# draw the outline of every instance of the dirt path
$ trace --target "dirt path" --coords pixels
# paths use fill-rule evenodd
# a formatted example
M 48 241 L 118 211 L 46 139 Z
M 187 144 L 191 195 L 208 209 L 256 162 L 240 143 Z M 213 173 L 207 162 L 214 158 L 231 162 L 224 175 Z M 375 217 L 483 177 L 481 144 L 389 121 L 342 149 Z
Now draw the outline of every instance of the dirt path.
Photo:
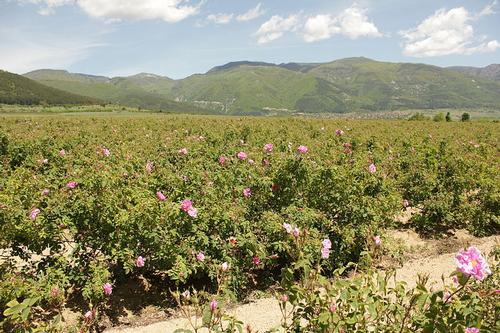
M 445 240 L 423 241 L 414 232 L 393 232 L 391 236 L 400 240 L 410 248 L 409 254 L 411 258 L 401 268 L 397 269 L 396 276 L 398 280 L 406 281 L 409 286 L 415 286 L 418 274 L 429 274 L 429 283 L 437 287 L 441 285 L 441 276 L 443 275 L 448 278 L 449 274 L 455 269 L 454 254 L 461 248 L 471 245 L 478 247 L 483 254 L 488 254 L 495 246 L 500 244 L 500 236 L 493 236 L 481 239 L 475 238 L 463 232 L 458 233 L 453 237 Z M 263 332 L 279 325 L 281 316 L 278 302 L 273 298 L 262 298 L 236 307 L 230 312 L 246 324 L 250 324 L 254 331 Z M 187 320 L 183 318 L 175 318 L 140 327 L 119 327 L 106 330 L 105 333 L 165 333 L 172 332 L 179 328 L 190 328 Z

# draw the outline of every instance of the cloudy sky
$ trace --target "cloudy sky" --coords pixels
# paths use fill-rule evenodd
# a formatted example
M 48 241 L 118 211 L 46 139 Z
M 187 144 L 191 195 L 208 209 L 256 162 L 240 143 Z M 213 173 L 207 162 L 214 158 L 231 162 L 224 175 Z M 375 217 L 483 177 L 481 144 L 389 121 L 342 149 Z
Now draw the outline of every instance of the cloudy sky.
M 443 66 L 456 65 L 484 66 L 491 63 L 500 63 L 500 2 L 492 0 L 461 1 L 417 0 L 322 0 L 120 0 L 0 0 L 0 68 L 19 73 L 41 68 L 54 68 L 99 75 L 115 76 L 149 72 L 179 78 L 206 71 L 214 66 L 237 60 L 249 60 L 273 62 L 324 62 L 346 57 L 363 56 L 383 61 L 420 62 Z

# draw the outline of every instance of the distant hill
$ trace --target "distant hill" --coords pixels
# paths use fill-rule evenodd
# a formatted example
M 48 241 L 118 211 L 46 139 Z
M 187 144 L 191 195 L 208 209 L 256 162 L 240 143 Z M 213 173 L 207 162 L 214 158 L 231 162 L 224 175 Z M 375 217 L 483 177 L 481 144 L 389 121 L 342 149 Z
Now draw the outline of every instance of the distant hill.
M 65 91 L 46 86 L 28 78 L 12 73 L 0 70 L 0 103 L 11 104 L 36 105 L 41 104 L 64 105 L 94 104 L 103 103 L 100 100 L 75 94 L 69 93 Z
M 485 67 L 480 68 L 478 67 L 456 66 L 451 67 L 447 67 L 447 69 L 469 75 L 474 76 L 500 81 L 500 64 L 492 64 Z
M 174 81 L 169 78 L 153 74 L 143 73 L 127 77 L 120 77 L 110 78 L 102 76 L 96 76 L 77 73 L 72 73 L 62 70 L 56 70 L 44 69 L 34 71 L 24 74 L 25 77 L 38 81 L 38 82 L 51 87 L 103 100 L 114 103 L 132 107 L 137 107 L 154 110 L 161 110 L 188 113 L 213 113 L 213 111 L 198 108 L 197 106 L 186 103 L 180 103 L 175 101 L 170 98 L 170 91 Z
M 176 102 L 187 103 L 213 112 L 225 114 L 328 113 L 340 113 L 356 111 L 368 112 L 390 110 L 451 108 L 497 108 L 500 104 L 500 81 L 494 81 L 495 64 L 487 67 L 474 77 L 467 71 L 421 64 L 380 62 L 360 57 L 342 59 L 326 63 L 289 63 L 275 64 L 263 62 L 239 61 L 215 67 L 203 74 L 196 74 L 180 80 L 173 80 L 167 77 L 144 73 L 127 77 L 110 78 L 69 73 L 64 71 L 43 70 L 27 73 L 26 76 L 47 85 L 63 90 L 130 106 L 158 109 L 177 106 Z

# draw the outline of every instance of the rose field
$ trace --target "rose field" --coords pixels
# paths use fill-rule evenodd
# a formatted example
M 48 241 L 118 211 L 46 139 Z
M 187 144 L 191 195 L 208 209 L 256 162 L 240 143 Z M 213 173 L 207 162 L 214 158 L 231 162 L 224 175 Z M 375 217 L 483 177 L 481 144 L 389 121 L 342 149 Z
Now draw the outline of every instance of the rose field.
M 499 123 L 493 121 L 447 122 L 393 120 L 345 120 L 164 115 L 141 113 L 118 115 L 52 115 L 18 114 L 0 115 L 0 321 L 5 332 L 100 332 L 118 325 L 117 314 L 128 298 L 114 298 L 136 289 L 130 287 L 141 283 L 138 308 L 152 304 L 186 318 L 190 325 L 175 332 L 257 332 L 245 318 L 234 316 L 228 309 L 258 293 L 274 296 L 279 304 L 280 325 L 267 332 L 499 332 L 500 286 L 498 263 L 500 248 L 497 241 L 490 252 L 480 251 L 472 240 L 449 256 L 455 266 L 444 275 L 441 285 L 429 287 L 426 276 L 420 276 L 414 286 L 394 280 L 394 269 L 403 264 L 410 253 L 425 260 L 425 248 L 414 248 L 389 236 L 394 230 L 417 232 L 424 240 L 445 241 L 460 231 L 469 234 L 473 240 L 500 235 L 500 194 Z M 65 313 L 71 307 L 72 319 Z

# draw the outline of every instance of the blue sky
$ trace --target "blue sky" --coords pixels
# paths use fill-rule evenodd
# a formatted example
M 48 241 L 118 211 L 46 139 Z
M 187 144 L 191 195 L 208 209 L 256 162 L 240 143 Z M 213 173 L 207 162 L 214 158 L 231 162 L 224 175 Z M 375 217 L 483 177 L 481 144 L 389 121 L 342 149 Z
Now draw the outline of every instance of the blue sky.
M 196 73 L 202 73 L 214 66 L 237 60 L 249 60 L 273 62 L 324 62 L 351 56 L 363 56 L 383 61 L 404 62 L 420 62 L 442 66 L 459 65 L 484 66 L 491 63 L 500 63 L 500 3 L 494 0 L 462 1 L 417 0 L 411 1 L 381 0 L 337 1 L 297 0 L 80 0 L 0 0 L 0 68 L 19 73 L 41 68 L 53 68 L 98 75 L 116 76 L 147 72 L 165 75 L 177 79 Z

